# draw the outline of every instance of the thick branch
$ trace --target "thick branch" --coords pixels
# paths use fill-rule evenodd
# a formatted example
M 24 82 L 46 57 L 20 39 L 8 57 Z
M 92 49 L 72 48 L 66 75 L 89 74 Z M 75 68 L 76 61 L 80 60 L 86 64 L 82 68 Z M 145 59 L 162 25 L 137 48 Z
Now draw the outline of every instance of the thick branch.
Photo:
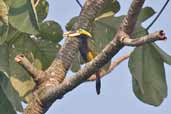
M 145 0 L 133 0 L 133 1 L 129 9 L 127 16 L 123 19 L 121 27 L 122 30 L 129 35 L 131 35 L 134 29 L 135 25 L 137 21 L 138 16 L 141 10 L 143 3 L 144 5 Z
M 40 81 L 41 83 L 41 79 L 45 77 L 43 76 L 45 76 L 43 71 L 41 70 L 39 70 L 32 65 L 34 64 L 31 64 L 29 60 L 22 54 L 18 55 L 15 57 L 15 61 L 21 65 L 22 65 L 25 70 L 26 68 L 26 70 L 30 75 L 31 73 L 31 75 L 35 82 L 39 83 Z
M 139 46 L 146 43 L 153 42 L 157 40 L 165 40 L 166 38 L 166 37 L 163 31 L 161 30 L 162 31 L 158 31 L 142 37 L 140 38 L 130 38 L 129 35 L 128 35 L 123 32 L 120 34 L 122 34 L 122 38 L 121 36 L 120 41 L 126 46 Z

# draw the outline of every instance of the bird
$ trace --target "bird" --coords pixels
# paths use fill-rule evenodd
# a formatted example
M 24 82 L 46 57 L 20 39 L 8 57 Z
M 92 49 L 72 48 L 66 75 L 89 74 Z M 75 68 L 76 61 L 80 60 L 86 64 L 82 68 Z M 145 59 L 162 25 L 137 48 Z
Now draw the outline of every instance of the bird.
M 96 55 L 95 54 L 90 48 L 88 45 L 88 41 L 89 39 L 94 40 L 90 32 L 88 32 L 88 31 L 81 28 L 80 29 L 73 31 L 69 31 L 64 33 L 65 38 L 66 37 L 70 37 L 68 38 L 73 37 L 79 38 L 80 42 L 80 45 L 79 50 L 82 57 L 85 62 L 89 62 L 93 60 L 94 59 Z M 96 77 L 96 92 L 98 96 L 100 94 L 101 84 L 100 74 L 100 70 L 99 70 L 95 73 Z

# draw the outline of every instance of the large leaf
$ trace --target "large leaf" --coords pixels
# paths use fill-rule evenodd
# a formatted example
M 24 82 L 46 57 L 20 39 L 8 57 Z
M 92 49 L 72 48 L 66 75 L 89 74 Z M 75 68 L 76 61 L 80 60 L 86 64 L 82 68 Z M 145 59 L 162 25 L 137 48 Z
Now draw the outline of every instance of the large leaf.
M 5 94 L 0 85 L 0 110 L 1 114 L 16 114 L 16 112 L 8 99 Z M 0 77 L 1 77 L 1 76 L 0 75 Z
M 48 14 L 49 6 L 48 2 L 45 0 L 40 0 L 38 6 L 37 4 L 36 10 L 39 23 L 40 22 L 41 22 L 46 18 Z M 36 1 L 37 1 L 38 0 L 36 0 Z
M 108 0 L 108 3 L 107 1 L 104 7 L 99 13 L 97 16 L 97 18 L 99 18 L 104 17 L 106 14 L 110 13 L 115 14 L 120 10 L 120 5 L 118 1 L 116 0 Z
M 129 68 L 131 73 L 133 77 L 133 89 L 136 96 L 142 101 L 149 104 L 156 106 L 160 105 L 164 99 L 167 95 L 167 86 L 165 76 L 164 64 L 163 61 L 158 53 L 151 44 L 145 44 L 145 45 L 138 47 L 137 47 L 131 55 L 130 59 L 129 60 Z
M 131 73 L 133 77 L 133 88 L 134 92 L 137 97 L 138 98 L 145 103 L 150 104 L 156 106 L 160 105 L 165 97 L 167 96 L 167 86 L 165 78 L 165 74 L 163 62 L 165 61 L 169 62 L 169 57 L 159 48 L 154 44 L 145 44 L 145 45 L 135 48 L 134 52 L 131 55 L 129 62 L 129 68 Z M 138 26 L 147 19 L 153 15 L 154 15 L 154 10 L 148 7 L 143 9 L 138 19 L 139 19 L 137 23 L 136 27 Z M 148 34 L 148 30 L 147 32 L 142 26 L 141 29 L 136 29 L 134 32 L 134 37 L 137 38 L 142 36 Z
M 154 12 L 153 8 L 149 7 L 144 7 L 146 8 L 143 8 L 138 18 L 139 23 L 140 22 L 143 22 L 147 20 L 147 19 L 155 14 L 155 10 Z
M 44 39 L 48 39 L 49 40 L 57 43 L 58 42 L 61 40 L 62 40 L 63 36 L 63 31 L 61 27 L 57 22 L 53 21 L 47 21 L 43 22 L 40 26 L 40 36 Z
M 25 97 L 27 93 L 33 89 L 34 85 L 34 84 L 30 77 L 24 69 L 16 63 L 15 64 L 14 58 L 16 55 L 17 54 L 13 52 L 11 48 L 14 48 L 14 45 L 10 46 L 6 45 L 2 45 L 3 48 L 0 49 L 4 49 L 0 51 L 1 52 L 0 67 L 1 65 L 0 70 L 1 71 L 8 77 L 8 80 L 2 80 L 5 81 L 0 83 L 5 83 L 9 84 L 4 87 L 9 88 L 11 88 L 11 85 L 12 83 L 12 86 L 16 89 L 14 90 L 18 91 L 20 97 Z M 19 80 L 22 84 L 18 83 L 20 82 L 18 82 L 14 80 Z M 6 82 L 9 80 L 11 81 L 11 84 L 10 83 Z M 9 93 L 10 95 L 9 91 L 7 91 L 7 95 Z M 10 92 L 13 93 L 13 92 L 14 91 Z M 13 100 L 15 100 L 14 98 Z M 15 93 L 14 94 L 15 96 Z
M 34 8 L 34 1 L 32 0 L 9 0 L 8 4 L 9 6 L 9 21 L 11 25 L 19 30 L 19 31 L 28 33 L 32 34 L 36 34 L 38 33 L 37 31 L 39 27 L 38 26 L 37 19 L 37 15 Z
M 21 100 L 18 93 L 16 91 L 13 87 L 8 76 L 7 78 L 7 75 L 3 74 L 5 73 L 0 72 L 0 83 L 1 81 L 0 85 L 4 93 L 13 107 L 14 110 L 22 112 L 20 111 L 24 111 L 23 110 L 21 103 Z M 1 101 L 4 99 L 0 99 Z

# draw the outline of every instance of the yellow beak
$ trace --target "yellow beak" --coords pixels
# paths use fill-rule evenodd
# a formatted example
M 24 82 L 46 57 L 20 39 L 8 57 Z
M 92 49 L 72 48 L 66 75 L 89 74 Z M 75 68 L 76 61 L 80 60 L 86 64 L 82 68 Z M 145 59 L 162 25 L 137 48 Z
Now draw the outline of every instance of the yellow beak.
M 76 37 L 82 35 L 88 36 L 88 37 L 92 38 L 91 32 L 90 34 L 88 31 L 87 31 L 83 29 L 79 29 L 76 31 L 69 31 L 64 33 L 63 36 L 66 37 Z
M 83 29 L 76 30 L 78 31 L 76 32 L 80 33 L 80 35 L 85 35 L 89 37 L 92 37 L 91 33 Z

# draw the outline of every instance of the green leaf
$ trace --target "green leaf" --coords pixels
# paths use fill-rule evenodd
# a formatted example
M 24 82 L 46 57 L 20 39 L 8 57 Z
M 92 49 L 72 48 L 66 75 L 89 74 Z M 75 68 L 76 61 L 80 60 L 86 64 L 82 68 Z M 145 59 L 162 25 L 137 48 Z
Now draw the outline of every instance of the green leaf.
M 60 42 L 58 41 L 62 40 L 63 36 L 63 31 L 61 27 L 57 22 L 53 21 L 47 21 L 43 22 L 40 26 L 40 35 L 43 39 L 47 39 L 54 42 Z
M 78 17 L 76 17 L 78 16 L 74 17 L 67 23 L 65 27 L 67 31 L 70 31 L 77 20 Z
M 153 9 L 154 8 L 148 7 L 144 7 L 146 8 L 143 8 L 138 18 L 138 21 L 142 23 L 143 22 L 145 21 L 156 13 Z
M 17 114 L 10 102 L 6 96 L 4 92 L 1 87 L 0 85 L 0 102 L 1 100 L 0 105 L 0 110 L 1 114 Z M 0 75 L 0 77 L 1 77 L 1 76 Z
M 114 14 L 116 14 L 120 9 L 120 5 L 118 1 L 116 0 L 108 0 L 108 3 L 107 1 L 104 7 L 98 15 L 97 17 L 101 16 L 106 13 L 111 12 Z
M 4 92 L 4 93 L 13 107 L 14 109 L 14 110 L 22 112 L 23 110 L 21 103 L 21 98 L 20 98 L 18 93 L 17 92 L 13 87 L 11 83 L 9 78 L 4 73 L 0 72 L 0 83 L 1 81 L 0 85 L 2 89 Z
M 40 22 L 41 22 L 46 18 L 48 14 L 49 6 L 48 2 L 45 0 L 40 0 L 39 4 L 37 5 L 36 10 L 39 23 Z
M 163 59 L 161 58 L 161 54 L 154 48 L 153 44 L 145 44 L 145 45 L 135 48 L 134 52 L 131 54 L 129 62 L 129 68 L 132 75 L 133 89 L 134 92 L 137 97 L 138 98 L 145 103 L 156 106 L 160 105 L 164 99 L 167 95 L 167 86 L 165 78 L 165 73 Z M 140 24 L 155 14 L 154 10 L 152 8 L 146 7 L 147 8 L 143 8 L 138 19 L 135 30 L 132 36 L 134 38 L 138 38 L 140 37 L 148 34 L 148 31 L 144 29 Z
M 159 47 L 154 43 L 152 45 L 156 50 L 159 54 L 161 58 L 162 58 L 164 62 L 170 65 L 171 65 L 171 56 L 169 55 L 165 52 Z
M 145 45 L 138 47 L 134 50 L 130 57 L 129 62 L 129 68 L 131 73 L 133 77 L 133 90 L 135 94 L 139 99 L 145 103 L 150 104 L 155 106 L 159 106 L 167 95 L 167 86 L 165 76 L 164 64 L 163 61 L 158 53 L 151 44 L 145 44 Z
M 14 61 L 15 56 L 20 53 L 18 53 L 12 50 L 13 49 L 15 48 L 13 43 L 13 45 L 10 46 L 6 45 L 6 48 L 3 44 L 2 46 L 7 49 L 3 49 L 5 50 L 5 52 L 1 50 L 0 52 L 1 52 L 0 66 L 0 71 L 1 71 L 6 74 L 6 75 L 9 79 L 11 83 L 14 88 L 18 93 L 20 97 L 24 98 L 28 92 L 29 92 L 33 89 L 34 85 L 34 84 L 31 78 L 27 72 L 19 65 Z M 2 83 L 7 83 L 8 82 L 4 82 Z M 11 86 L 10 84 L 9 86 Z M 3 82 L 0 82 L 1 83 Z M 8 95 L 8 92 L 7 93 Z
M 25 32 L 31 34 L 35 34 L 39 33 L 36 31 L 39 29 L 37 19 L 37 15 L 35 11 L 34 6 L 33 0 L 10 0 L 9 4 L 8 2 L 9 8 L 9 21 L 11 25 L 17 29 L 22 32 Z
M 41 40 L 31 40 L 33 41 L 35 46 L 37 46 L 34 48 L 36 48 L 34 53 L 33 54 L 36 58 L 40 60 L 41 64 L 43 70 L 47 69 L 56 56 L 57 53 L 61 47 L 62 46 L 58 44 L 50 41 L 48 40 L 44 40 L 45 39 Z M 40 64 L 39 62 L 38 64 Z

